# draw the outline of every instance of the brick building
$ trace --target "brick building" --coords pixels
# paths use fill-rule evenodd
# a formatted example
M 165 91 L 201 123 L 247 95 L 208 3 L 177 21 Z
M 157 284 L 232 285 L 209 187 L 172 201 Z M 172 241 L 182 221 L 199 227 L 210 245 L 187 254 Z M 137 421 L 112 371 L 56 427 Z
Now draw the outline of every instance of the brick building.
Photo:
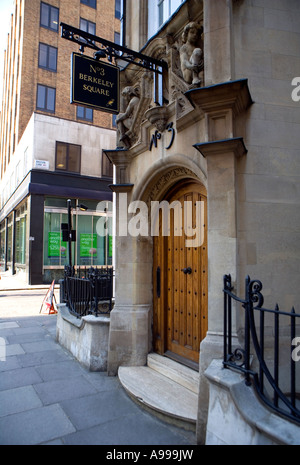
M 80 52 L 76 45 L 61 38 L 59 23 L 63 22 L 112 41 L 118 41 L 120 32 L 120 13 L 117 3 L 107 0 L 50 0 L 45 2 L 38 0 L 15 0 L 5 56 L 0 135 L 1 180 L 0 185 L 1 200 L 0 211 L 1 253 L 1 266 L 14 274 L 20 272 L 32 284 L 50 280 L 59 276 L 67 259 L 66 249 L 60 235 L 60 223 L 66 221 L 67 199 L 72 199 L 74 208 L 81 201 L 88 206 L 88 211 L 84 213 L 75 208 L 73 220 L 78 232 L 73 251 L 76 265 L 110 264 L 112 259 L 109 238 L 99 238 L 96 246 L 94 237 L 97 219 L 105 212 L 96 212 L 97 204 L 103 200 L 111 201 L 111 192 L 108 186 L 112 176 L 112 168 L 102 150 L 115 146 L 115 129 L 112 115 L 85 107 L 70 104 L 71 52 Z M 89 240 L 96 250 L 90 254 L 84 250 L 83 242 Z M 85 50 L 86 55 L 93 56 L 91 51 Z

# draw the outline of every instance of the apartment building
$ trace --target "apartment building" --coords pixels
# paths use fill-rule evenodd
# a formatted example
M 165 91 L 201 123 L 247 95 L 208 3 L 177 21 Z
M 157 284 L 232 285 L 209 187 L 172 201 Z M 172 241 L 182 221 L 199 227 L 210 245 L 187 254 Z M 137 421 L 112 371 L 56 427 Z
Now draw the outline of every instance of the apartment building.
M 101 237 L 96 234 L 97 219 L 102 216 L 111 214 L 101 203 L 103 212 L 96 209 L 99 202 L 112 200 L 110 187 L 113 167 L 102 150 L 115 147 L 115 125 L 112 115 L 84 106 L 70 104 L 71 53 L 79 51 L 79 46 L 61 38 L 60 22 L 62 22 L 112 41 L 118 41 L 120 33 L 120 18 L 119 3 L 108 0 L 15 0 L 5 56 L 0 133 L 0 162 L 1 175 L 0 188 L 1 200 L 0 209 L 1 253 L 0 257 L 2 270 L 9 270 L 12 274 L 20 273 L 29 284 L 48 282 L 60 276 L 68 260 L 66 244 L 62 241 L 61 223 L 67 223 L 67 200 L 72 199 L 73 228 L 78 232 L 73 246 L 73 260 L 76 266 L 103 265 L 112 263 L 111 237 Z M 89 209 L 84 212 L 77 208 L 82 202 Z M 92 57 L 94 52 L 85 49 L 84 53 Z

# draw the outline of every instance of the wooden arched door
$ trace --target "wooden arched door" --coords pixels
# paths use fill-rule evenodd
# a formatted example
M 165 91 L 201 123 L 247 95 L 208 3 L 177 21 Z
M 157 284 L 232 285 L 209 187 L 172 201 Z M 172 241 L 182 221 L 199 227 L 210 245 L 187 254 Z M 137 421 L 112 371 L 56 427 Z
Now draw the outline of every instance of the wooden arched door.
M 190 182 L 173 188 L 166 199 L 170 214 L 167 235 L 163 228 L 163 214 L 160 210 L 159 235 L 154 238 L 153 277 L 154 304 L 153 323 L 153 334 L 154 350 L 160 354 L 166 355 L 183 363 L 196 368 L 199 360 L 200 341 L 205 337 L 207 329 L 207 236 L 206 232 L 207 216 L 207 203 L 206 190 L 200 183 Z

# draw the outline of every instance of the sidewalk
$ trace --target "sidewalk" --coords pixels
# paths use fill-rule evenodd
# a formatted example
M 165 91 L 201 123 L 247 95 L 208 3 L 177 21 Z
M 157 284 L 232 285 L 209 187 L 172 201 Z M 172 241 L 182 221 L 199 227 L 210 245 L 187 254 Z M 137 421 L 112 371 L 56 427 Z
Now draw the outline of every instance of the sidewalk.
M 56 315 L 38 315 L 9 318 L 0 318 L 0 445 L 32 445 L 36 444 L 75 445 L 167 445 L 183 447 L 195 445 L 195 434 L 165 423 L 144 410 L 130 399 L 121 386 L 117 377 L 108 377 L 106 373 L 90 372 L 84 368 L 63 348 L 55 341 L 56 329 Z M 6 297 L 2 296 L 1 305 Z
M 26 290 L 32 289 L 30 290 L 39 289 L 48 289 L 50 285 L 51 284 L 31 285 L 27 284 L 22 278 L 22 277 L 16 274 L 17 275 L 13 275 L 12 276 L 11 271 L 5 271 L 7 272 L 0 271 L 0 291 Z M 56 288 L 58 289 L 60 285 L 56 284 Z

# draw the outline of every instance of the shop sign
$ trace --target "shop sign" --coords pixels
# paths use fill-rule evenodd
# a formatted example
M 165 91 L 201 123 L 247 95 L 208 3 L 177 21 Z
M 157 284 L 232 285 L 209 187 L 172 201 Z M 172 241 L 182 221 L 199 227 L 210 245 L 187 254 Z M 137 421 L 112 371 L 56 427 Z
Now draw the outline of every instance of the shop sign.
M 93 234 L 83 233 L 81 234 L 80 235 L 80 257 L 96 257 L 97 255 L 97 234 Z
M 119 68 L 106 62 L 98 61 L 94 59 L 77 53 L 72 53 L 72 60 L 71 83 L 71 103 L 90 107 L 96 109 L 114 114 L 119 113 Z

